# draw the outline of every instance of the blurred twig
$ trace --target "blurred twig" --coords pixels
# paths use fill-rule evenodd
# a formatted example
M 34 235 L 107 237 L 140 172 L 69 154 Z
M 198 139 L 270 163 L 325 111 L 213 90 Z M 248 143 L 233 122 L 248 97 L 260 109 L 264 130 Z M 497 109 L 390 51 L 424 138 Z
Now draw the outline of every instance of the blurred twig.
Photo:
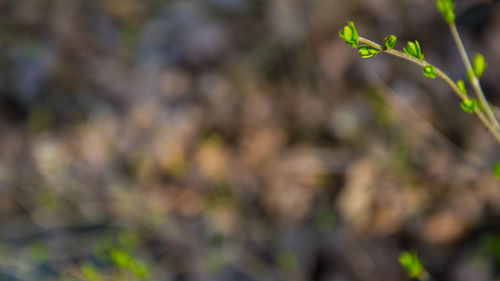
M 421 116 L 397 94 L 390 88 L 375 74 L 371 78 L 372 83 L 381 90 L 379 92 L 384 101 L 397 111 L 398 115 L 406 122 L 415 128 L 417 132 L 427 139 L 431 139 L 433 138 L 438 140 L 458 154 L 455 155 L 461 155 L 466 160 L 478 167 L 484 167 L 485 165 L 479 157 L 465 151 L 452 142 Z
M 500 126 L 494 115 L 484 94 L 479 81 L 478 77 L 474 73 L 472 66 L 466 51 L 462 41 L 456 27 L 456 24 L 453 22 L 449 24 L 449 26 L 454 40 L 456 44 L 464 64 L 471 84 L 472 84 L 473 88 L 477 95 L 484 109 L 486 114 L 489 118 L 494 130 L 498 133 Z

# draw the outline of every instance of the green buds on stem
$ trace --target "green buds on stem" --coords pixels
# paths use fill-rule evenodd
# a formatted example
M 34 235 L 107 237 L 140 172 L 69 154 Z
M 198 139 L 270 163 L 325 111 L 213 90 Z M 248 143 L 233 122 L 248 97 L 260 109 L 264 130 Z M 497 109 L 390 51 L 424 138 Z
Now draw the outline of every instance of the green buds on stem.
M 473 59 L 472 66 L 473 67 L 474 75 L 478 78 L 480 78 L 486 68 L 486 65 L 484 57 L 481 54 L 477 53 L 476 53 Z
M 466 112 L 471 113 L 476 113 L 481 122 L 485 125 L 493 136 L 500 142 L 500 133 L 498 130 L 498 124 L 490 107 L 481 90 L 478 79 L 482 76 L 487 66 L 484 57 L 480 54 L 476 54 L 473 58 L 471 67 L 464 48 L 454 22 L 455 16 L 453 11 L 454 5 L 452 0 L 436 0 L 436 5 L 438 9 L 442 14 L 445 20 L 449 25 L 457 45 L 465 63 L 468 79 L 477 94 L 479 101 L 474 98 L 469 97 L 463 80 L 459 80 L 455 82 L 445 73 L 436 68 L 425 61 L 418 41 L 408 41 L 405 48 L 403 48 L 403 52 L 393 49 L 397 41 L 396 35 L 390 35 L 384 38 L 384 44 L 380 45 L 372 41 L 359 36 L 353 22 L 349 21 L 339 32 L 339 36 L 344 40 L 347 45 L 358 49 L 359 55 L 363 58 L 373 57 L 381 52 L 402 58 L 423 67 L 423 75 L 432 79 L 436 78 L 439 75 L 454 91 L 461 99 L 460 107 Z M 399 261 L 410 277 L 426 278 L 428 273 L 423 269 L 415 253 L 404 252 L 399 256 Z M 496 177 L 500 178 L 500 161 L 498 161 L 493 168 L 494 173 Z M 362 45 L 358 45 L 361 41 Z
M 418 42 L 418 41 L 413 42 L 409 41 L 408 40 L 406 48 L 403 49 L 404 52 L 409 55 L 421 61 L 425 60 L 424 59 L 424 57 L 421 52 L 420 46 Z
M 399 256 L 399 262 L 402 267 L 407 273 L 409 278 L 414 278 L 420 276 L 423 272 L 424 270 L 415 252 L 410 252 L 404 251 L 406 252 L 402 252 Z
M 458 80 L 457 82 L 456 80 L 456 85 L 457 87 L 462 93 L 467 94 L 466 87 L 465 89 L 465 84 L 463 80 Z
M 342 28 L 339 32 L 339 36 L 344 40 L 346 44 L 354 48 L 358 46 L 359 39 L 358 38 L 358 34 L 353 22 L 352 21 L 348 21 L 347 25 Z
M 398 38 L 394 35 L 389 35 L 391 36 L 385 37 L 384 42 L 384 50 L 391 50 L 395 46 L 397 39 Z
M 424 67 L 423 72 L 424 76 L 425 76 L 432 79 L 436 78 L 436 74 L 435 67 L 431 65 L 428 65 Z
M 360 57 L 365 58 L 373 57 L 379 53 L 379 50 L 378 50 L 367 45 L 360 45 L 358 48 L 358 50 Z
M 470 98 L 466 97 L 461 103 L 461 107 L 463 111 L 473 114 L 477 106 L 477 102 L 475 98 Z
M 444 20 L 449 24 L 452 24 L 455 20 L 455 16 L 453 11 L 454 9 L 454 5 L 452 0 L 436 0 L 436 6 L 437 8 L 443 16 Z

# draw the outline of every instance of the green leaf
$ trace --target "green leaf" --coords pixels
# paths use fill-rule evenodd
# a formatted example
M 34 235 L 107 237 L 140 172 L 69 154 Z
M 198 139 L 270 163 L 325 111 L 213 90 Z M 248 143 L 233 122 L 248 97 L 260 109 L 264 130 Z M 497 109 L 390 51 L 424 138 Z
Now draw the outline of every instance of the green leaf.
M 406 48 L 403 49 L 404 52 L 409 55 L 421 61 L 425 60 L 424 59 L 424 57 L 421 52 L 420 46 L 418 42 L 418 41 L 413 42 L 409 41 L 408 40 Z
M 456 85 L 461 92 L 465 94 L 467 94 L 466 87 L 465 89 L 465 84 L 463 80 L 458 80 L 457 82 L 456 80 Z
M 144 279 L 148 278 L 149 274 L 149 268 L 147 264 L 143 261 L 139 260 L 134 262 L 131 270 L 136 277 Z
M 358 48 L 358 50 L 360 57 L 365 58 L 373 57 L 379 53 L 379 50 L 378 50 L 367 45 L 360 45 Z
M 469 113 L 474 113 L 475 110 L 477 106 L 477 102 L 475 98 L 465 98 L 461 103 L 461 108 L 465 111 Z
M 358 34 L 353 22 L 352 21 L 348 21 L 347 25 L 342 28 L 339 32 L 339 36 L 344 40 L 346 44 L 354 48 L 356 48 L 358 44 L 359 40 L 358 38 Z
M 436 78 L 436 74 L 434 66 L 430 65 L 428 65 L 424 67 L 423 74 L 427 77 L 432 79 Z
M 113 263 L 120 268 L 127 268 L 131 265 L 133 260 L 129 253 L 123 250 L 119 249 L 112 249 L 110 252 L 110 258 Z
M 494 164 L 493 168 L 493 172 L 494 176 L 500 179 L 500 161 L 498 161 Z
M 475 79 L 475 75 L 472 69 L 469 70 L 468 69 L 466 73 L 468 81 L 472 84 L 474 79 Z
M 409 278 L 414 278 L 418 276 L 423 272 L 423 268 L 415 252 L 411 252 L 404 251 L 406 252 L 402 252 L 399 256 L 399 262 L 400 264 L 407 273 Z
M 454 9 L 454 5 L 452 1 L 453 0 L 437 0 L 436 2 L 436 6 L 437 8 L 443 16 L 445 21 L 449 24 L 453 23 L 455 19 L 455 16 L 453 11 Z
M 397 39 L 398 38 L 394 35 L 389 35 L 391 36 L 385 37 L 384 42 L 385 40 L 384 49 L 387 50 L 391 50 L 395 46 Z
M 43 263 L 47 261 L 50 258 L 51 252 L 47 246 L 47 244 L 42 242 L 43 241 L 38 241 L 31 243 L 28 248 L 29 250 L 29 258 L 38 263 Z
M 86 280 L 93 281 L 101 281 L 102 279 L 100 274 L 97 270 L 94 265 L 88 262 L 80 266 L 80 268 L 82 272 L 86 279 Z
M 481 54 L 478 53 L 474 55 L 473 62 L 473 69 L 474 73 L 477 78 L 481 77 L 483 73 L 486 68 L 486 64 L 484 58 Z

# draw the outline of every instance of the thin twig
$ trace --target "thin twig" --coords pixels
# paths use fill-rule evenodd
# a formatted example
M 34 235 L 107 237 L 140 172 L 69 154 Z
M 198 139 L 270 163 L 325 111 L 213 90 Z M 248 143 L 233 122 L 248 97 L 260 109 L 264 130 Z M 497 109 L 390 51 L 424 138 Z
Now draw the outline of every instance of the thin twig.
M 374 48 L 381 52 L 385 53 L 407 60 L 416 64 L 423 67 L 430 65 L 427 61 L 423 60 L 421 61 L 403 52 L 393 49 L 389 50 L 385 50 L 378 44 L 368 39 L 359 36 L 359 42 L 366 44 L 373 48 Z M 491 122 L 478 107 L 476 107 L 474 112 L 485 126 L 500 144 L 500 133 Z M 435 67 L 436 75 L 446 82 L 452 89 L 455 94 L 462 100 L 466 99 L 467 95 L 460 90 L 449 76 L 439 69 L 440 68 Z
M 433 139 L 437 140 L 446 147 L 451 150 L 453 155 L 456 155 L 461 157 L 474 167 L 484 169 L 485 163 L 474 154 L 467 152 L 452 142 L 440 132 L 429 122 L 424 118 L 396 93 L 384 83 L 379 76 L 375 74 L 372 79 L 372 83 L 380 90 L 380 94 L 383 100 L 396 111 L 403 120 L 415 128 L 416 132 L 420 134 L 425 139 L 429 141 Z
M 477 96 L 481 103 L 488 117 L 496 130 L 500 129 L 500 126 L 494 115 L 484 94 L 480 85 L 479 80 L 475 74 L 474 74 L 472 66 L 462 41 L 456 27 L 455 22 L 449 24 L 452 35 L 464 64 L 467 72 L 467 75 Z

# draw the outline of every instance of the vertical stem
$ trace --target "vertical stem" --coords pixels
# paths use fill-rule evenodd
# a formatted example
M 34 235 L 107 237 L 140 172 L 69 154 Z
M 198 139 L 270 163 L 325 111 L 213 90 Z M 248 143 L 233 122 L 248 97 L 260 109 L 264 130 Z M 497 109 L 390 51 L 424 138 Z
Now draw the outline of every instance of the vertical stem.
M 467 72 L 467 76 L 468 76 L 473 88 L 474 89 L 479 100 L 487 115 L 491 122 L 494 126 L 495 130 L 499 130 L 500 126 L 494 115 L 488 102 L 484 94 L 480 85 L 479 81 L 474 72 L 470 61 L 462 41 L 457 30 L 455 23 L 449 24 L 451 32 L 465 66 Z

